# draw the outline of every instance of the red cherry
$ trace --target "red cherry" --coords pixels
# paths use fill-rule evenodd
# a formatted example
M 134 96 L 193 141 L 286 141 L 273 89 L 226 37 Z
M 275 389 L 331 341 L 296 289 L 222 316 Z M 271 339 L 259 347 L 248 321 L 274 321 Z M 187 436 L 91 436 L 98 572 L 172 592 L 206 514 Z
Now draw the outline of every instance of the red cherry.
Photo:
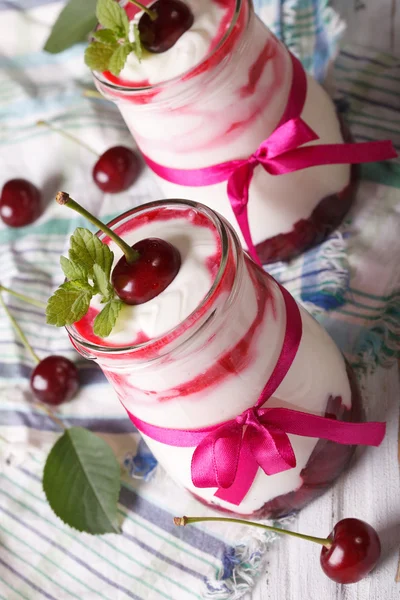
M 40 216 L 41 210 L 41 194 L 37 187 L 29 181 L 24 179 L 17 178 L 7 181 L 4 185 L 0 199 L 0 216 L 4 223 L 11 227 L 20 227 L 25 226 L 33 222 Z
M 140 163 L 136 154 L 130 149 L 123 146 L 116 146 L 109 149 L 102 154 L 94 165 L 92 174 L 94 182 L 103 191 L 109 193 L 118 193 L 126 190 L 132 185 L 139 175 L 140 169 Z
M 321 566 L 326 575 L 333 580 L 338 583 L 346 584 L 358 582 L 368 574 L 376 565 L 380 556 L 381 546 L 377 532 L 368 524 L 361 520 L 353 518 L 346 518 L 337 523 L 329 537 L 332 541 L 330 548 L 323 546 L 320 558 Z
M 139 252 L 139 258 L 134 262 L 128 263 L 125 255 L 121 257 L 112 272 L 112 282 L 116 293 L 126 304 L 135 305 L 147 302 L 161 293 L 173 281 L 179 270 L 181 263 L 180 253 L 173 245 L 166 241 L 156 238 L 147 238 L 136 243 L 131 247 Z
M 180 0 L 158 0 L 149 8 L 156 12 L 157 16 L 154 20 L 145 12 L 141 17 L 138 24 L 140 36 L 140 40 L 144 48 L 153 53 L 162 53 L 170 49 L 177 41 L 192 25 L 194 21 L 193 14 L 188 6 Z
M 39 362 L 31 374 L 30 384 L 32 390 L 35 395 L 41 402 L 52 405 L 58 405 L 72 398 L 77 391 L 79 384 L 78 371 L 75 365 L 70 360 L 58 355 L 51 355 Z

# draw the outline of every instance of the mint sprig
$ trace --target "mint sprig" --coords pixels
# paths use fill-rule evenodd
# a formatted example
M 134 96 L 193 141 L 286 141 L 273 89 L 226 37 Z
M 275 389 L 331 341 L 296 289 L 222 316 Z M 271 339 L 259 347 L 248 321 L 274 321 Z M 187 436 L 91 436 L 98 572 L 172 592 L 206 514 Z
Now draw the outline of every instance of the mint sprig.
M 115 324 L 123 303 L 116 297 L 110 278 L 114 255 L 108 246 L 102 243 L 97 236 L 87 229 L 78 227 L 70 238 L 69 258 L 61 256 L 60 261 L 63 272 L 68 280 L 61 285 L 48 300 L 46 311 L 47 323 L 60 327 L 70 325 L 84 317 L 89 308 L 91 299 L 98 293 L 101 297 L 101 301 L 105 306 L 95 319 L 93 330 L 96 335 L 103 338 L 109 336 Z
M 129 21 L 125 11 L 115 0 L 98 0 L 96 8 L 96 15 L 99 22 L 103 29 L 99 29 L 92 34 L 96 41 L 91 42 L 85 52 L 85 63 L 90 69 L 103 72 L 110 71 L 113 75 L 118 76 L 125 64 L 128 56 L 134 52 L 140 62 L 142 55 L 142 48 L 139 33 L 136 25 L 133 30 L 134 36 L 134 42 L 129 41 Z M 139 4 L 140 7 L 147 10 L 143 7 Z

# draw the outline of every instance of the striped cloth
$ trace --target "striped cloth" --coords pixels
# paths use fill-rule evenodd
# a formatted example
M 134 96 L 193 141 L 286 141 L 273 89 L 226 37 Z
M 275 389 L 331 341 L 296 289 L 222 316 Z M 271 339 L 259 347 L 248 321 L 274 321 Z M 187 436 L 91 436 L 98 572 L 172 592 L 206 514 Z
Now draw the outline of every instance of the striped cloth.
M 6 295 L 6 301 L 40 356 L 58 352 L 74 360 L 80 368 L 82 387 L 76 399 L 58 410 L 67 425 L 82 425 L 102 436 L 112 447 L 125 472 L 119 506 L 124 534 L 96 537 L 77 533 L 62 524 L 47 506 L 40 483 L 45 456 L 59 434 L 53 422 L 31 402 L 28 379 L 32 364 L 4 315 L 0 312 L 0 600 L 68 600 L 98 600 L 152 599 L 187 600 L 204 597 L 219 600 L 236 600 L 248 594 L 260 573 L 265 573 L 265 551 L 273 536 L 240 528 L 199 526 L 179 529 L 172 524 L 173 514 L 214 514 L 175 486 L 155 464 L 96 365 L 75 355 L 64 331 L 46 325 L 42 312 Z M 2 25 L 0 69 L 0 160 L 2 181 L 23 175 L 42 189 L 47 210 L 35 224 L 18 231 L 0 225 L 1 283 L 44 301 L 61 281 L 59 259 L 75 226 L 87 226 L 86 222 L 52 202 L 56 190 L 63 188 L 106 220 L 134 205 L 159 197 L 159 191 L 146 170 L 133 189 L 117 196 L 104 195 L 92 184 L 90 168 L 95 159 L 88 151 L 34 124 L 44 118 L 77 135 L 100 152 L 115 144 L 133 144 L 116 108 L 106 101 L 84 99 L 81 91 L 91 85 L 90 76 L 83 63 L 80 45 L 54 57 L 39 51 L 61 6 L 44 0 L 0 0 Z M 379 365 L 390 365 L 399 354 L 400 307 L 400 275 L 396 259 L 398 249 L 400 165 L 395 162 L 365 166 L 357 204 L 339 231 L 320 247 L 287 265 L 276 264 L 270 271 L 325 325 L 364 378 Z M 357 140 L 391 137 L 400 148 L 399 97 L 394 93 L 400 79 L 399 62 L 390 56 L 355 47 L 344 49 L 336 63 L 337 94 Z M 343 25 L 325 1 L 305 0 L 257 0 L 256 9 L 317 77 L 322 78 L 335 54 Z

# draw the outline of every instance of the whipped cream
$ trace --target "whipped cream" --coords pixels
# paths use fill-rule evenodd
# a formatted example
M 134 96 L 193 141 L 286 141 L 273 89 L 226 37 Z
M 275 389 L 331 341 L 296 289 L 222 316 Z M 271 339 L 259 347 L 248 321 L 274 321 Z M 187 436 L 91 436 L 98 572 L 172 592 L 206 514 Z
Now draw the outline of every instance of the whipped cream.
M 184 0 L 190 8 L 194 17 L 194 22 L 191 28 L 184 33 L 170 49 L 162 53 L 151 53 L 145 51 L 140 62 L 134 51 L 129 55 L 124 67 L 119 76 L 120 79 L 132 82 L 146 82 L 150 84 L 154 84 L 171 79 L 185 72 L 200 62 L 211 50 L 216 42 L 222 21 L 227 9 L 223 7 L 214 0 Z M 144 12 L 138 12 L 130 22 L 130 41 L 134 43 L 134 36 L 133 29 Z

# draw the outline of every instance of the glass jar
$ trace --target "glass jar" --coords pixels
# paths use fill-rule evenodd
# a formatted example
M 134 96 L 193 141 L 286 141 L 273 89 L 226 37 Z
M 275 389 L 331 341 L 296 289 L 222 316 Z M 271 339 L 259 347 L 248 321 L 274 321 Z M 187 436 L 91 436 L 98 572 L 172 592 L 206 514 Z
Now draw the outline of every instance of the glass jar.
M 126 123 L 148 163 L 172 169 L 187 170 L 200 169 L 236 159 L 249 158 L 285 118 L 290 97 L 299 99 L 300 91 L 293 82 L 294 64 L 290 53 L 254 13 L 252 5 L 248 0 L 231 0 L 233 16 L 225 34 L 216 48 L 200 63 L 178 77 L 153 85 L 134 87 L 118 85 L 118 79 L 94 72 L 96 86 L 103 95 L 117 104 Z M 249 191 L 248 215 L 252 240 L 262 263 L 290 259 L 314 244 L 320 243 L 341 221 L 351 205 L 353 189 L 350 165 L 317 166 L 282 175 L 271 175 L 260 166 L 255 169 Z M 305 75 L 298 63 L 306 83 L 304 104 L 297 114 L 319 135 L 318 144 L 343 143 L 343 132 L 333 104 L 328 95 L 312 77 Z M 165 197 L 181 197 L 205 203 L 225 217 L 235 227 L 243 245 L 244 239 L 228 198 L 226 180 L 203 187 L 176 184 L 166 180 L 155 174 Z
M 245 254 L 234 231 L 227 221 L 203 205 L 185 201 L 170 200 L 149 203 L 125 213 L 110 223 L 110 228 L 125 234 L 138 218 L 154 223 L 160 210 L 170 210 L 195 219 L 199 216 L 216 232 L 221 250 L 221 259 L 210 289 L 205 290 L 204 299 L 187 318 L 162 336 L 129 347 L 109 347 L 90 342 L 82 330 L 75 325 L 67 328 L 72 342 L 83 356 L 96 360 L 156 458 L 172 478 L 204 502 L 236 514 L 275 518 L 299 509 L 326 489 L 345 467 L 355 447 L 312 437 L 289 434 L 296 465 L 284 471 L 268 475 L 260 468 L 242 500 L 235 502 L 216 496 L 216 487 L 199 487 L 193 483 L 191 464 L 196 444 L 172 443 L 168 436 L 172 432 L 177 438 L 183 432 L 212 428 L 237 417 L 255 406 L 266 383 L 270 382 L 278 364 L 282 365 L 282 350 L 293 319 L 297 318 L 301 332 L 297 349 L 281 382 L 262 406 L 269 408 L 280 407 L 329 418 L 332 422 L 360 420 L 360 396 L 352 372 L 327 332 L 270 277 Z

